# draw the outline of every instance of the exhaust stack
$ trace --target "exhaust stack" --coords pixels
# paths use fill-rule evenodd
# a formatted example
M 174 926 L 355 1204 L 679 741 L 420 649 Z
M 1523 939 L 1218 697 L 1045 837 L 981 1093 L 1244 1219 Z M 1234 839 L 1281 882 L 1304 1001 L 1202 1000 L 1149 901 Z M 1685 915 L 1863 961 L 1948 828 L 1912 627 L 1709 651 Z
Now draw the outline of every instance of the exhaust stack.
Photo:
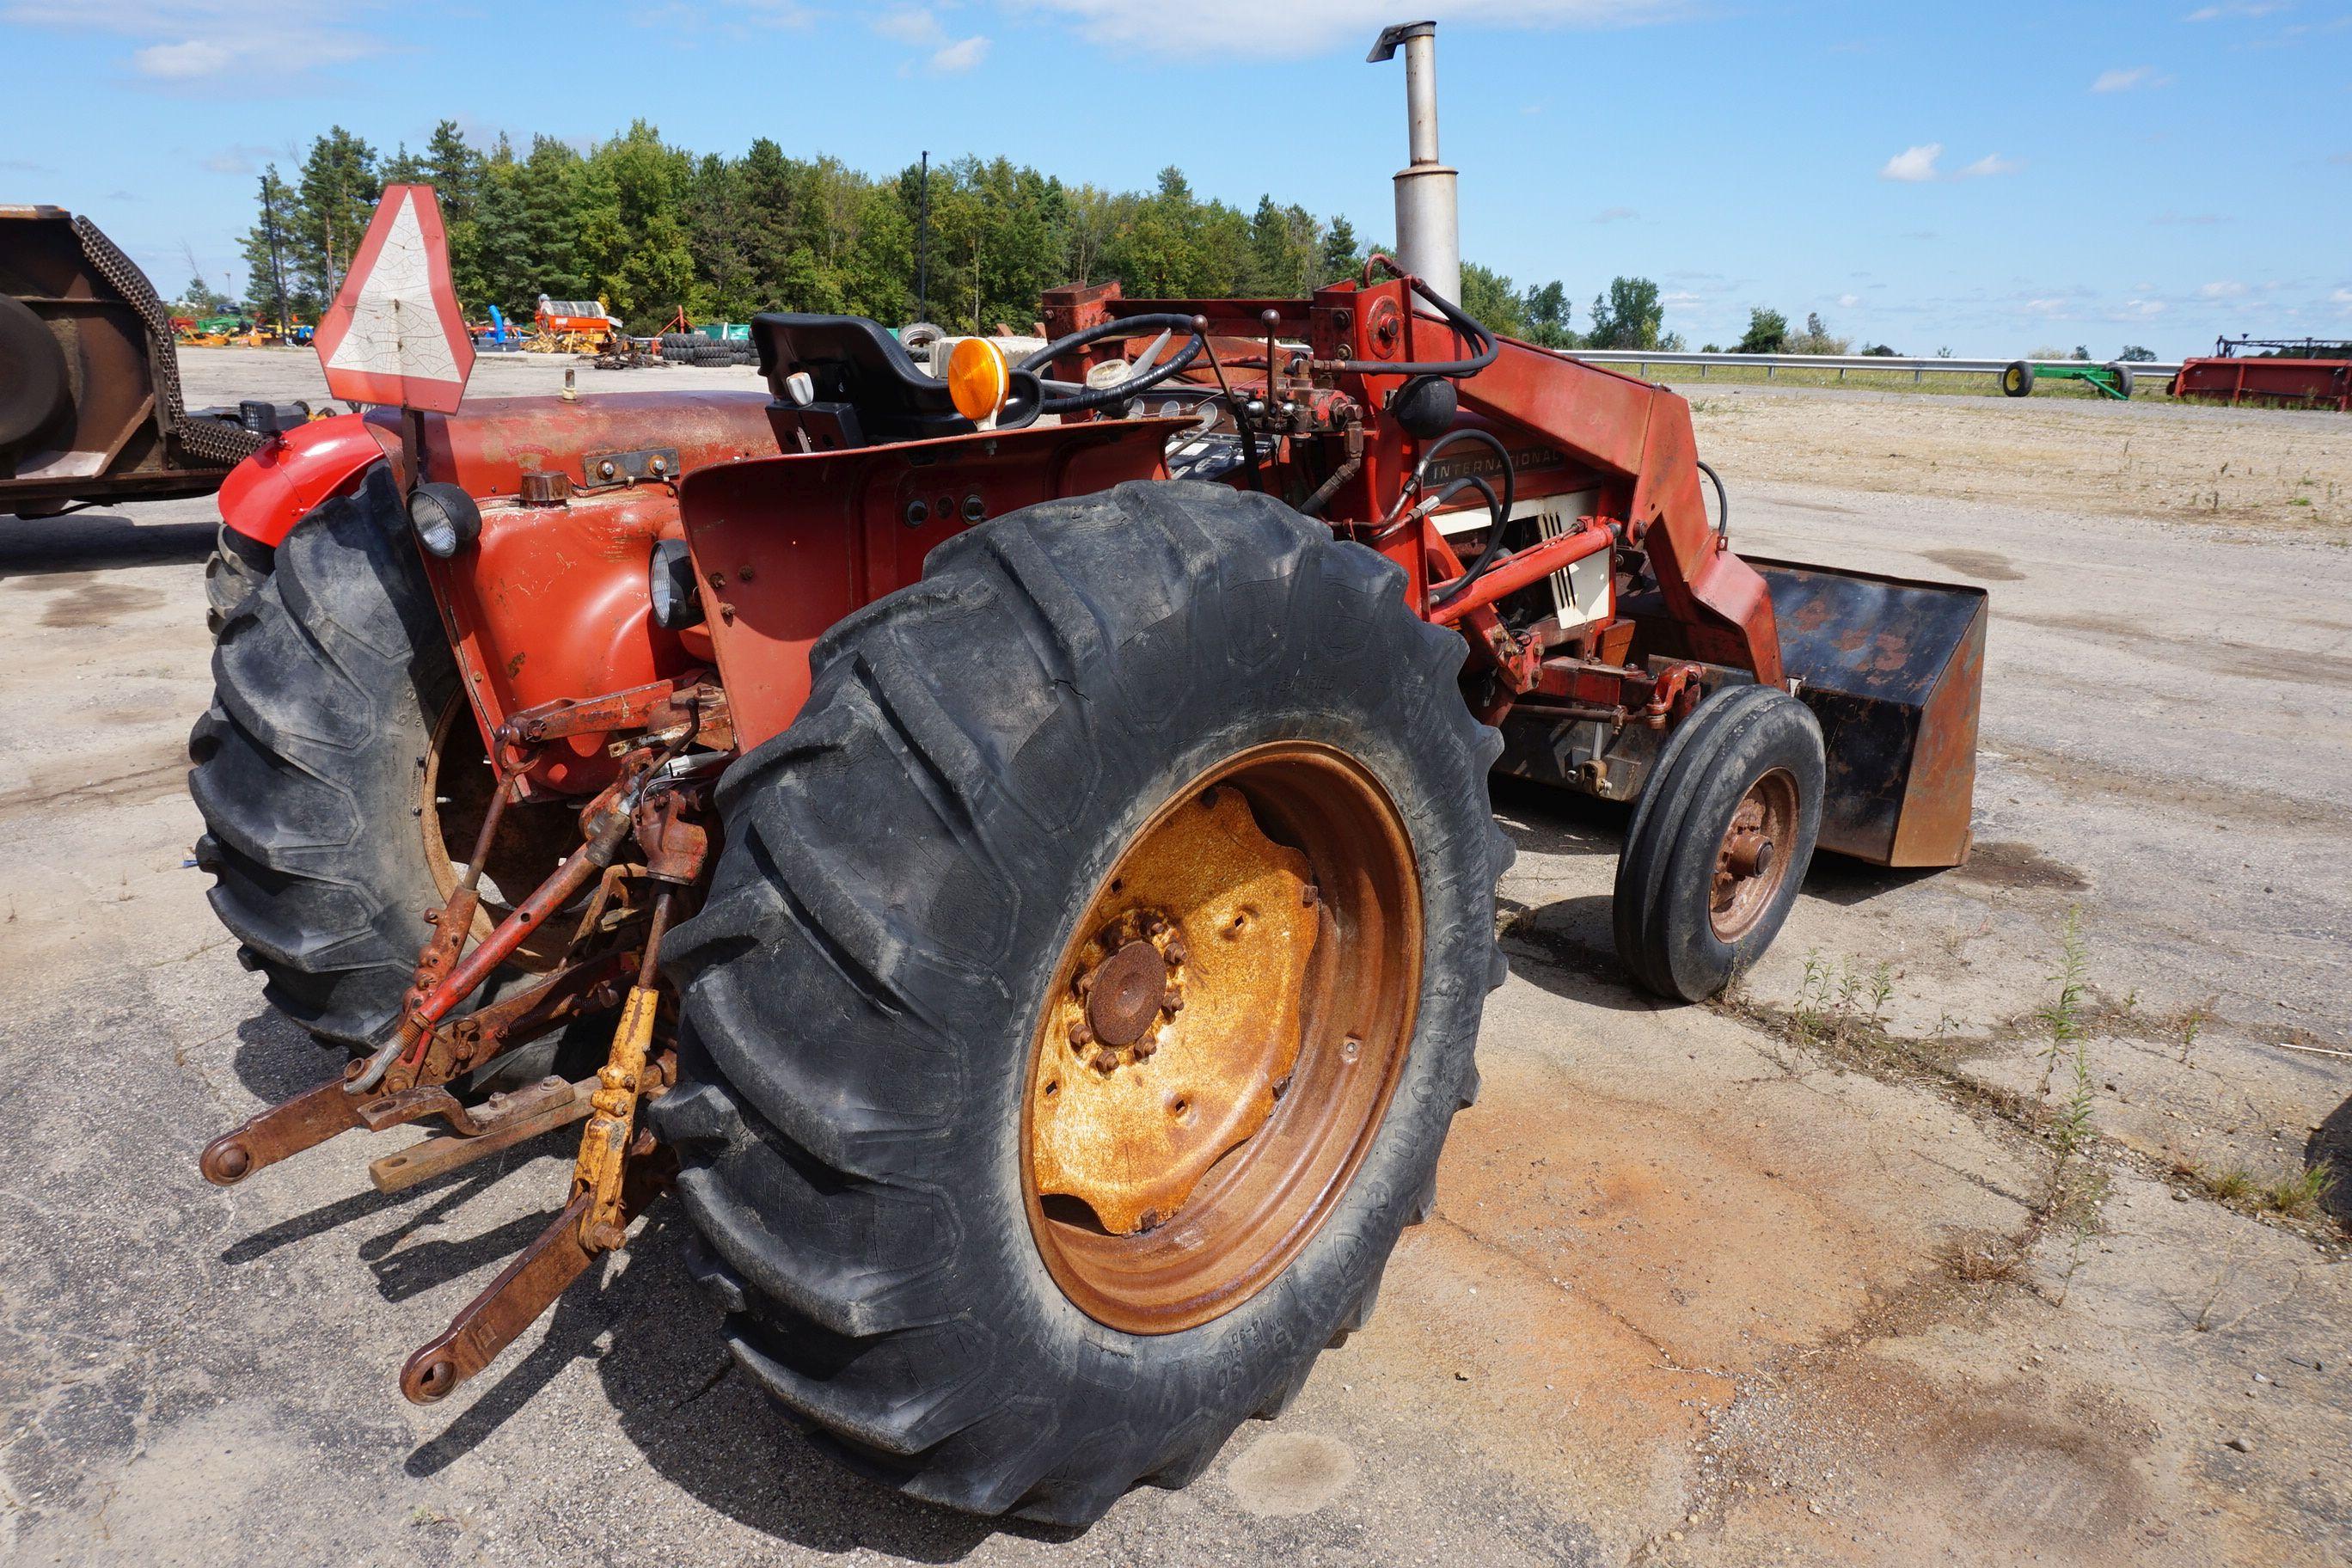
M 1409 165 L 1394 176 L 1397 244 L 1400 262 L 1452 303 L 1460 303 L 1460 268 L 1456 170 L 1439 162 L 1434 56 L 1435 21 L 1420 21 L 1392 26 L 1381 32 L 1367 63 L 1386 62 L 1402 47 L 1405 58 L 1409 128 Z

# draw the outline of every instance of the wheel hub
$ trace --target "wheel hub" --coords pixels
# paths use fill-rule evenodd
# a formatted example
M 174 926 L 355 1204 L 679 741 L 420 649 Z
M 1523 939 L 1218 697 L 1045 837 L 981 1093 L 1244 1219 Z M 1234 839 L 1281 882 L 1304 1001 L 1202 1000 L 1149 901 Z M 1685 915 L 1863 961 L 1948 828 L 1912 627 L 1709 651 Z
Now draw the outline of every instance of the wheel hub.
M 1736 807 L 1719 845 L 1710 889 L 1709 920 L 1718 939 L 1734 942 L 1754 928 L 1779 891 L 1786 866 L 1778 846 L 1793 838 L 1797 821 L 1796 783 L 1786 771 L 1775 769 L 1752 784 Z
M 1115 1056 L 1118 1049 L 1135 1047 L 1147 1058 L 1145 1033 L 1155 1030 L 1164 1014 L 1181 1007 L 1181 991 L 1177 987 L 1179 962 L 1148 938 L 1139 937 L 1128 942 L 1097 968 L 1080 976 L 1078 989 L 1087 998 L 1086 1020 L 1091 1036 Z M 1167 931 L 1165 920 L 1154 915 L 1150 921 Z
M 1132 1333 L 1175 1332 L 1225 1313 L 1276 1279 L 1345 1195 L 1404 1065 L 1422 981 L 1420 890 L 1411 838 L 1397 808 L 1361 764 L 1325 745 L 1283 742 L 1242 751 L 1171 796 L 1129 842 L 1075 923 L 1040 1003 L 1023 1113 L 1020 1156 L 1028 1222 L 1043 1259 L 1066 1297 L 1097 1321 Z
M 1074 973 L 1055 1005 L 1060 1050 L 1049 1052 L 1040 1075 L 1033 1101 L 1034 1178 L 1039 1194 L 1077 1199 L 1112 1236 L 1151 1230 L 1173 1217 L 1216 1160 L 1263 1128 L 1297 1055 L 1302 1020 L 1299 995 L 1318 930 L 1306 856 L 1265 836 L 1237 789 L 1210 788 L 1182 805 L 1129 854 L 1089 912 Z

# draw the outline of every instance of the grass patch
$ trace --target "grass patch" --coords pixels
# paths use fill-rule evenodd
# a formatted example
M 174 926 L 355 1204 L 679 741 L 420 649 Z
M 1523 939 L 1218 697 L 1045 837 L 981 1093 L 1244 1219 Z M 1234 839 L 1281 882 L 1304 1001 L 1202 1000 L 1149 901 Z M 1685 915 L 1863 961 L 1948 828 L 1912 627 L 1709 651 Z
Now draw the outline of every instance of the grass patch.
M 2248 1214 L 2272 1214 L 2297 1219 L 2315 1218 L 2337 1181 L 2332 1163 L 2324 1160 L 2301 1171 L 2266 1181 L 2241 1166 L 2211 1171 L 2193 1166 L 2178 1167 L 2179 1173 L 2222 1204 Z
M 2273 1182 L 2262 1190 L 2264 1205 L 2274 1212 L 2293 1217 L 2308 1217 L 2316 1213 L 2335 1185 L 2335 1173 L 2331 1163 L 2324 1161 L 2293 1175 Z
M 1988 397 L 2002 396 L 1998 374 L 1927 371 L 1916 379 L 1913 371 L 1850 370 L 1843 374 L 1832 368 L 1780 367 L 1768 375 L 1765 367 L 1662 363 L 1638 364 L 1616 361 L 1608 367 L 1629 372 L 1689 395 L 1712 386 L 1745 384 L 1801 387 L 1835 387 L 1918 395 Z M 2084 382 L 2046 379 L 2038 382 L 2026 402 L 2058 398 L 2113 402 Z M 2137 380 L 2132 402 L 2173 404 L 2166 389 L 2169 377 L 2141 377 Z

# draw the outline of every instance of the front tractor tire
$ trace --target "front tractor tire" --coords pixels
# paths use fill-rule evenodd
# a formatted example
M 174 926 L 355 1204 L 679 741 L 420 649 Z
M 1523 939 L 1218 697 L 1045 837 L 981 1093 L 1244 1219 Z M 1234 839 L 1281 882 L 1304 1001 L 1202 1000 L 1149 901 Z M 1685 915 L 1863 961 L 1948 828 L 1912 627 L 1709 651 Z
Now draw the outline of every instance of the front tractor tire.
M 1817 847 L 1826 771 L 1822 731 L 1810 708 L 1777 687 L 1738 686 L 1712 692 L 1672 734 L 1638 802 L 1619 858 L 1612 911 L 1616 951 L 1636 981 L 1660 997 L 1694 1003 L 1717 994 L 1761 956 L 1786 921 Z
M 735 1356 L 836 1454 L 906 1492 L 961 1509 L 1084 1525 L 1139 1481 L 1183 1485 L 1247 1415 L 1279 1412 L 1322 1350 L 1363 1322 L 1401 1228 L 1426 1215 L 1450 1119 L 1475 1095 L 1473 1053 L 1486 992 L 1501 979 L 1493 890 L 1510 852 L 1488 811 L 1486 773 L 1499 740 L 1470 717 L 1455 687 L 1464 644 L 1408 613 L 1395 568 L 1265 496 L 1164 481 L 1028 508 L 941 545 L 920 583 L 848 617 L 814 649 L 814 692 L 794 726 L 738 762 L 719 790 L 726 839 L 705 909 L 674 933 L 665 957 L 682 994 L 681 1082 L 649 1111 L 683 1162 L 678 1191 L 706 1245 L 695 1266 L 724 1304 Z
M 270 547 L 247 538 L 224 524 L 216 530 L 215 547 L 205 563 L 204 581 L 207 603 L 207 630 L 216 638 L 231 616 L 241 607 L 269 574 L 274 551 Z
M 456 881 L 448 845 L 468 854 L 490 786 L 478 728 L 458 689 L 458 674 L 388 468 L 378 467 L 354 493 L 328 500 L 289 531 L 268 572 L 224 614 L 214 648 L 215 700 L 191 734 L 189 789 L 205 824 L 194 858 L 216 879 L 208 897 L 217 916 L 240 942 L 239 960 L 264 974 L 267 999 L 320 1040 L 357 1050 L 397 1009 L 431 929 L 426 919 Z M 510 812 L 485 885 L 534 886 L 551 845 L 574 842 L 563 807 L 532 806 L 525 818 Z M 511 969 L 492 979 L 489 994 L 513 981 Z

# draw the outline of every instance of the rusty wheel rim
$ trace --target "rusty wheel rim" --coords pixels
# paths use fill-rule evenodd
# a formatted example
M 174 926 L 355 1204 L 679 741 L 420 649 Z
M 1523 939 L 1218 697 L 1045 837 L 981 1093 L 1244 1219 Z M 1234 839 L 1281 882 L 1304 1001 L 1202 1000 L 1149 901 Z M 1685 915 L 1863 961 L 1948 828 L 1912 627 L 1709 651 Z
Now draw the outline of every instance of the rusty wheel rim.
M 1772 903 L 1786 879 L 1790 849 L 1795 841 L 1799 810 L 1798 788 L 1794 776 L 1785 769 L 1773 769 L 1750 786 L 1735 809 L 1717 850 L 1709 896 L 1709 920 L 1716 937 L 1726 942 L 1735 942 L 1756 926 Z
M 426 865 L 440 900 L 446 901 L 457 885 L 487 811 L 496 781 L 469 705 L 461 692 L 448 702 L 434 727 L 421 769 L 417 814 Z M 526 895 L 551 876 L 580 841 L 576 812 L 562 804 L 516 803 L 507 812 L 485 868 L 473 936 L 477 941 L 488 936 L 498 921 L 512 911 L 511 898 Z M 552 927 L 528 937 L 510 962 L 528 970 L 546 970 L 560 961 L 562 942 Z
M 1335 1211 L 1376 1135 L 1409 1052 L 1423 972 L 1420 889 L 1409 835 L 1389 795 L 1362 766 L 1330 747 L 1288 742 L 1250 749 L 1201 775 L 1164 804 L 1125 848 L 1069 935 L 1038 1015 L 1023 1101 L 1020 1157 L 1028 1224 L 1045 1262 L 1063 1293 L 1097 1321 L 1135 1334 L 1176 1332 L 1232 1311 L 1277 1278 Z

